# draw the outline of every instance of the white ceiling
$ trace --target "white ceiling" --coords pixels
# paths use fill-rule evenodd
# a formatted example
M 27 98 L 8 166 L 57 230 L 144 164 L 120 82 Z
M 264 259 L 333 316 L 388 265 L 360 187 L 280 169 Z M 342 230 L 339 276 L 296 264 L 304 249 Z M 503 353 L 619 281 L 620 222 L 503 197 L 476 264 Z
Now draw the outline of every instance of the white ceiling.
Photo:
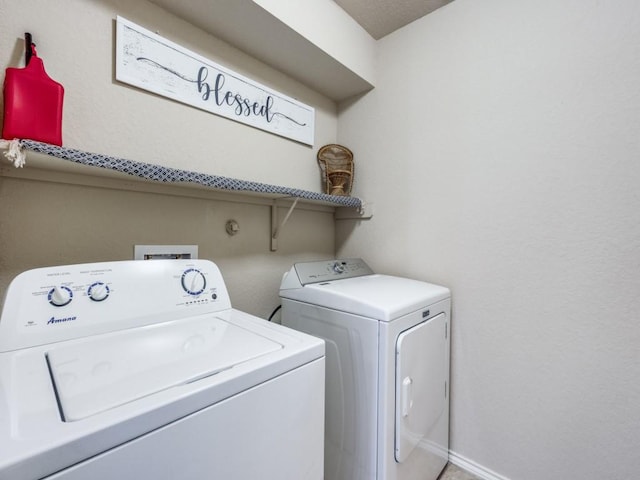
M 200 28 L 253 57 L 301 82 L 336 101 L 341 101 L 374 88 L 372 79 L 355 71 L 348 65 L 300 34 L 254 0 L 149 0 L 195 26 Z M 354 19 L 376 40 L 454 0 L 333 0 Z
M 423 16 L 449 3 L 454 0 L 334 0 L 337 4 L 359 23 L 371 36 L 377 40 Z

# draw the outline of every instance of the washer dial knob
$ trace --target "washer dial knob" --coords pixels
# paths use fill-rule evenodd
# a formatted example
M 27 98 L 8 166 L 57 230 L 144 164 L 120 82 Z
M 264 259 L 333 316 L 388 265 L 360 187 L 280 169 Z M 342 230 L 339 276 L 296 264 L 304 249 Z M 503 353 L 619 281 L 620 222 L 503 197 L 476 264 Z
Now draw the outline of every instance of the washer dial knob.
M 91 300 L 98 302 L 105 300 L 109 296 L 110 292 L 109 287 L 105 283 L 101 282 L 96 282 L 89 286 L 88 291 L 88 295 Z
M 190 268 L 182 274 L 181 283 L 184 291 L 190 295 L 196 296 L 202 294 L 206 287 L 206 280 L 202 272 L 194 268 Z
M 49 291 L 48 296 L 48 300 L 51 305 L 58 307 L 64 306 L 68 304 L 72 301 L 73 297 L 73 293 L 71 289 L 65 286 L 57 286 Z

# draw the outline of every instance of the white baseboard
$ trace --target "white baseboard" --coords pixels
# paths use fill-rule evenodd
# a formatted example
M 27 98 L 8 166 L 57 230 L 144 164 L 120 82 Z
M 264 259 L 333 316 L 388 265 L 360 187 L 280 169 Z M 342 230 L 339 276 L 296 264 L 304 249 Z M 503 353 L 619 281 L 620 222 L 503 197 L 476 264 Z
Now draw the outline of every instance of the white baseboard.
M 511 480 L 506 477 L 499 474 L 489 469 L 450 450 L 449 453 L 449 461 L 453 464 L 467 471 L 484 480 Z

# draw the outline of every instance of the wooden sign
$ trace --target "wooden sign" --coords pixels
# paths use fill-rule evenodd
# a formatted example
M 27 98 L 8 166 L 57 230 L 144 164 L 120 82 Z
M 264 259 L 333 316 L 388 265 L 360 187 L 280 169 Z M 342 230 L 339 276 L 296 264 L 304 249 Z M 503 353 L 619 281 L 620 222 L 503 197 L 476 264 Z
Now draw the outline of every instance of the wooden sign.
M 120 81 L 232 120 L 237 121 L 312 146 L 314 141 L 314 122 L 315 112 L 313 108 L 213 62 L 131 22 L 118 16 L 116 39 L 116 79 Z

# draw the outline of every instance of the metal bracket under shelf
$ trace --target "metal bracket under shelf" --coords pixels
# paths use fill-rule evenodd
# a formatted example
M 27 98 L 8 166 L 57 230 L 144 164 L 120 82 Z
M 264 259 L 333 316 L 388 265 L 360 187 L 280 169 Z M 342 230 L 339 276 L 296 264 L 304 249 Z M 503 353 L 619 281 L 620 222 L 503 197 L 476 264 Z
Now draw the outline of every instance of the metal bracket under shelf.
M 273 200 L 271 207 L 271 227 L 272 231 L 271 236 L 271 251 L 277 251 L 278 247 L 278 237 L 280 233 L 289 219 L 300 199 L 296 197 L 284 217 L 280 223 L 279 219 L 277 199 Z M 373 215 L 373 204 L 369 202 L 363 202 L 360 207 L 336 207 L 334 217 L 335 220 L 359 219 L 370 219 Z
M 334 216 L 335 220 L 345 220 L 358 219 L 362 220 L 371 219 L 373 215 L 373 202 L 362 202 L 361 207 L 336 207 L 335 214 Z
M 271 244 L 270 251 L 277 251 L 278 245 L 278 237 L 284 226 L 289 219 L 299 200 L 299 198 L 295 198 L 293 202 L 282 221 L 279 224 L 278 217 L 278 209 L 277 200 L 273 200 L 271 207 L 271 223 L 272 227 Z

